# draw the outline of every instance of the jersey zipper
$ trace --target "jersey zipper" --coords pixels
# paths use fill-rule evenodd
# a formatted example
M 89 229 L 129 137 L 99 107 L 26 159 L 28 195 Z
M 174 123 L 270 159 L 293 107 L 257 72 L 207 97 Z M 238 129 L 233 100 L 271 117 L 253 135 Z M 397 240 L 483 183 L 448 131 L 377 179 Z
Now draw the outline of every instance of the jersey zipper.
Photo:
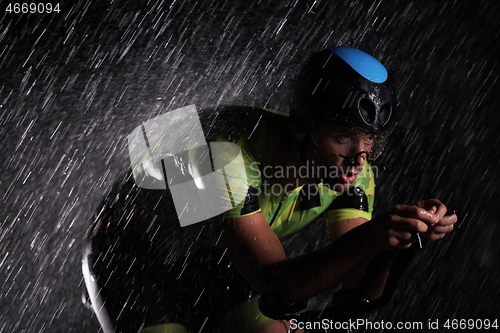
M 269 225 L 270 227 L 273 224 L 285 200 L 289 193 L 290 192 L 285 192 L 285 193 L 279 204 L 277 209 L 274 214 Z

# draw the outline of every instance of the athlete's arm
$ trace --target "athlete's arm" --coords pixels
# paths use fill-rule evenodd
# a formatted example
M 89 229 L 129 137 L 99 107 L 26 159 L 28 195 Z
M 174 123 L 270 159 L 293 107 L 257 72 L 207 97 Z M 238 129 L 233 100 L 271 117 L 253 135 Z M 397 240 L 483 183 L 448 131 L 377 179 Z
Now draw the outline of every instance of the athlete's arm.
M 366 223 L 369 220 L 359 217 L 357 218 L 352 218 L 328 223 L 327 227 L 328 229 L 328 234 L 330 242 L 334 242 L 342 236 L 354 228 Z M 347 273 L 342 283 L 342 288 L 354 290 L 361 280 L 365 272 L 366 267 L 373 256 L 372 255 L 364 262 L 358 264 L 357 268 Z M 372 289 L 377 291 L 372 295 L 366 295 L 367 298 L 372 299 L 379 297 L 383 289 L 383 287 L 388 276 L 387 272 L 390 266 L 390 260 L 386 264 L 386 268 L 384 276 L 379 277 L 376 282 L 377 285 L 372 287 Z M 375 254 L 375 250 L 373 254 Z
M 330 242 L 333 242 L 352 229 L 368 221 L 367 219 L 360 217 L 356 218 L 352 218 L 334 222 L 328 223 L 328 235 Z
M 287 258 L 281 243 L 267 223 L 261 212 L 228 220 L 213 222 L 214 232 L 220 237 L 221 245 L 227 247 L 227 253 L 234 264 L 246 278 L 260 293 L 277 292 L 291 300 L 300 301 L 327 291 L 345 280 L 349 274 L 368 261 L 378 249 L 406 248 L 414 241 L 412 231 L 426 232 L 428 224 L 437 223 L 434 215 L 416 206 L 398 205 L 380 216 L 351 229 L 331 244 L 319 250 L 293 258 Z

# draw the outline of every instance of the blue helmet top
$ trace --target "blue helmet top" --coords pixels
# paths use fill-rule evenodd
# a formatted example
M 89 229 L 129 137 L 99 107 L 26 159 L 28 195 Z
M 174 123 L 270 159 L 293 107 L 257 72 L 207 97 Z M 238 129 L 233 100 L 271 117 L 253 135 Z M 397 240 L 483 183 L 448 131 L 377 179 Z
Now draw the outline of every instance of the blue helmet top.
M 368 80 L 377 83 L 382 83 L 386 81 L 388 77 L 388 73 L 386 68 L 374 57 L 360 50 L 348 47 L 338 47 L 329 49 L 330 51 L 338 56 L 343 60 L 350 66 L 359 74 Z

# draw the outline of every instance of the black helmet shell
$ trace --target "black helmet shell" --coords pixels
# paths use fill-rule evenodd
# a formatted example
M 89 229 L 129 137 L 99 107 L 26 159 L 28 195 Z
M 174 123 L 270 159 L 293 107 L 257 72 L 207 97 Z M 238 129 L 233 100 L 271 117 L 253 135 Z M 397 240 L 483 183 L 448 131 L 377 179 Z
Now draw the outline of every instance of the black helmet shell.
M 290 117 L 292 122 L 301 132 L 306 133 L 312 132 L 316 124 L 323 122 L 330 122 L 340 125 L 355 127 L 367 133 L 378 134 L 389 134 L 397 123 L 398 117 L 396 110 L 396 96 L 392 79 L 383 65 L 372 56 L 360 50 L 346 47 L 339 47 L 320 51 L 313 55 L 302 69 L 296 79 L 293 96 L 290 107 Z

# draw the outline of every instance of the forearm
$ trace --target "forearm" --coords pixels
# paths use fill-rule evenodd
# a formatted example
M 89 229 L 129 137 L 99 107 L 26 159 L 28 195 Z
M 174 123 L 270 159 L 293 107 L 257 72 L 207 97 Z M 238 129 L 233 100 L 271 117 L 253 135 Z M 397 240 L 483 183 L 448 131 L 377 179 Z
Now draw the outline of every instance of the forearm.
M 382 294 L 388 278 L 390 273 L 390 262 L 387 262 L 385 266 L 381 272 L 376 276 L 375 277 L 367 291 L 364 296 L 366 299 L 373 300 L 379 298 Z
M 426 224 L 419 219 L 404 216 L 419 216 L 424 214 L 420 208 L 408 206 L 395 206 L 392 210 L 347 232 L 331 244 L 319 250 L 293 258 L 287 258 L 280 242 L 265 220 L 261 212 L 231 220 L 223 220 L 212 224 L 216 238 L 220 239 L 220 245 L 227 248 L 227 254 L 233 263 L 245 277 L 260 293 L 277 292 L 289 299 L 300 301 L 322 293 L 350 279 L 363 269 L 377 251 L 408 247 L 412 242 L 412 230 L 422 232 L 427 230 Z M 373 286 L 373 295 L 380 293 L 384 286 L 387 274 L 381 274 L 377 287 Z M 384 262 L 379 262 L 379 267 L 387 268 L 392 257 L 387 256 Z
M 348 232 L 333 243 L 319 250 L 300 256 L 278 261 L 269 266 L 256 271 L 255 277 L 259 288 L 262 293 L 273 291 L 278 292 L 291 300 L 303 300 L 329 290 L 338 285 L 366 264 L 373 256 L 377 249 L 370 237 L 369 225 L 361 225 Z

